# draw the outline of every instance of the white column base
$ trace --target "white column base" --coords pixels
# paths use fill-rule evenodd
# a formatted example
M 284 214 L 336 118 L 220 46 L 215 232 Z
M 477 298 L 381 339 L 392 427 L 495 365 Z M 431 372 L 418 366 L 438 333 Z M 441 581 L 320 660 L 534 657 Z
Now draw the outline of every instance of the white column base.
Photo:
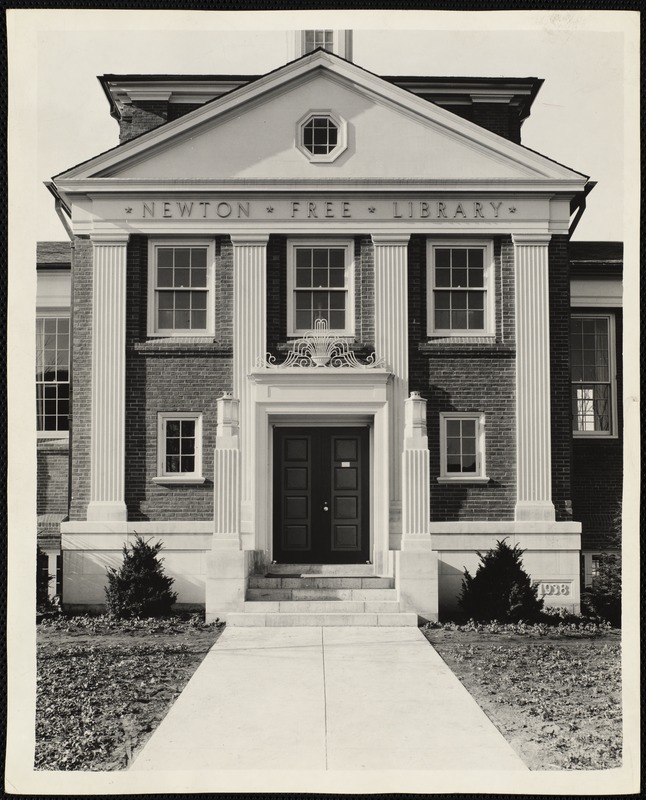
M 127 507 L 124 501 L 92 501 L 88 504 L 87 511 L 87 521 L 127 521 Z
M 249 555 L 239 549 L 218 549 L 206 555 L 205 615 L 207 623 L 217 620 L 226 621 L 227 614 L 234 611 L 242 611 L 247 589 L 249 565 Z
M 437 621 L 439 610 L 438 556 L 436 552 L 428 551 L 406 551 L 402 550 L 396 554 L 397 582 L 399 593 L 400 606 L 402 611 L 413 611 L 423 618 L 430 621 Z
M 515 505 L 515 519 L 518 521 L 555 521 L 555 510 L 553 504 L 547 501 L 542 502 L 520 501 Z

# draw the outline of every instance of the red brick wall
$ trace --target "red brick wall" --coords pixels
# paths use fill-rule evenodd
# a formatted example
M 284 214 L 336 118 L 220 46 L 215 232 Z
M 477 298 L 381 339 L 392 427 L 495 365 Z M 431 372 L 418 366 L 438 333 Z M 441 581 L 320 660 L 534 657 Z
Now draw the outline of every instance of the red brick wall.
M 271 236 L 267 247 L 267 338 L 268 350 L 277 357 L 279 363 L 284 357 L 284 352 L 288 349 L 287 338 L 287 236 Z M 355 237 L 354 255 L 355 261 L 355 320 L 356 342 L 354 348 L 358 355 L 363 356 L 368 355 L 374 348 L 374 253 L 370 237 Z
M 68 440 L 48 439 L 40 439 L 37 446 L 37 514 L 68 514 L 68 479 L 69 445 Z
M 233 297 L 232 252 L 229 238 L 216 243 L 216 340 L 187 341 L 163 339 L 146 339 L 147 321 L 148 248 L 146 236 L 135 236 L 129 242 L 127 271 L 126 392 L 126 501 L 129 519 L 171 520 L 175 519 L 208 520 L 213 518 L 213 455 L 216 425 L 216 399 L 232 387 L 232 313 Z M 157 474 L 157 412 L 202 412 L 202 466 L 205 483 L 200 485 L 158 485 L 151 481 Z
M 445 108 L 453 113 L 503 137 L 517 143 L 521 143 L 521 126 L 517 110 L 508 106 L 500 105 L 475 104 L 470 106 L 454 105 Z
M 71 477 L 70 520 L 81 520 L 86 518 L 86 510 L 90 495 L 91 369 L 92 325 L 92 265 L 93 261 L 92 244 L 89 239 L 76 237 L 72 257 L 72 367 L 70 415 Z
M 446 339 L 427 339 L 426 288 L 426 239 L 418 236 L 410 238 L 409 251 L 409 345 L 410 389 L 420 391 L 427 400 L 427 418 L 430 454 L 431 492 L 431 521 L 488 519 L 513 520 L 516 495 L 515 454 L 515 375 L 513 246 L 509 237 L 494 240 L 495 274 L 496 342 L 457 342 Z M 489 483 L 485 485 L 447 485 L 436 483 L 440 472 L 439 440 L 440 436 L 439 413 L 448 411 L 477 412 L 486 414 L 486 460 Z
M 623 338 L 622 313 L 620 309 L 608 309 L 597 308 L 589 310 L 594 313 L 611 313 L 615 314 L 617 383 L 618 434 L 617 438 L 593 437 L 587 438 L 579 437 L 573 438 L 572 487 L 573 518 L 582 523 L 582 550 L 603 550 L 609 547 L 616 547 L 617 516 L 620 512 L 623 486 L 623 394 L 622 390 L 623 368 L 622 358 Z
M 550 340 L 551 347 L 550 366 L 552 461 L 552 497 L 556 513 L 556 519 L 566 521 L 572 519 L 570 476 L 571 472 L 571 447 L 572 443 L 571 426 L 569 350 L 570 283 L 569 274 L 568 241 L 567 236 L 552 236 L 549 247 L 549 268 Z
M 124 142 L 155 128 L 166 122 L 168 118 L 168 101 L 139 101 L 135 103 L 126 105 L 122 112 L 120 122 L 120 133 L 119 138 L 120 142 Z
M 177 119 L 202 106 L 202 103 L 172 103 L 168 105 L 168 122 Z

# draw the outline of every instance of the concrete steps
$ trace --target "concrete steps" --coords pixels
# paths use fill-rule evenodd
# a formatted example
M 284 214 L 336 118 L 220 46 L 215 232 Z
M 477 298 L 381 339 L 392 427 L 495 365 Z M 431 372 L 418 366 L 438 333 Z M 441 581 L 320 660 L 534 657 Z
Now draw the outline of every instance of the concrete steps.
M 393 578 L 375 575 L 373 566 L 369 564 L 354 565 L 272 565 L 266 575 L 250 576 L 246 597 L 242 610 L 227 615 L 227 624 L 233 626 L 361 626 L 417 626 L 417 614 L 401 611 Z

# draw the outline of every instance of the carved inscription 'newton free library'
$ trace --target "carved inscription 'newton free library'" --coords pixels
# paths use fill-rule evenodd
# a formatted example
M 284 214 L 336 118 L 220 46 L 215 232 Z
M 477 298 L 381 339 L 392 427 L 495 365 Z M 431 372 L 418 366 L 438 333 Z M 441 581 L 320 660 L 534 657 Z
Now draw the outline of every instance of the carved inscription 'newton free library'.
M 124 210 L 127 217 L 159 220 L 168 219 L 218 219 L 257 220 L 261 219 L 312 220 L 346 219 L 435 220 L 492 220 L 513 216 L 518 210 L 512 201 L 492 200 L 361 200 L 282 199 L 271 201 L 222 199 L 200 200 L 151 200 L 127 206 Z

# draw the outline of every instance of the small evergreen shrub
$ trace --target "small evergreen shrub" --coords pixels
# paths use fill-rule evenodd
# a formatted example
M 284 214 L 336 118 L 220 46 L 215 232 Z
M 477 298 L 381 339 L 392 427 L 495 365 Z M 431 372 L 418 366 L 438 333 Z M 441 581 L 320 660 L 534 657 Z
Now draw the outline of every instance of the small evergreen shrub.
M 37 546 L 37 570 L 36 593 L 36 604 L 37 612 L 41 613 L 45 613 L 53 610 L 54 605 L 49 595 L 49 585 L 54 580 L 54 576 L 48 573 L 48 559 L 46 553 Z
M 177 598 L 177 593 L 170 591 L 174 580 L 165 575 L 159 553 L 163 546 L 161 542 L 151 544 L 137 535 L 130 547 L 123 545 L 123 561 L 120 569 L 107 568 L 108 585 L 105 590 L 108 613 L 118 619 L 125 619 L 169 616 L 173 605 Z
M 582 591 L 581 596 L 582 607 L 586 613 L 598 619 L 604 620 L 616 627 L 621 627 L 621 555 L 612 553 L 604 553 L 599 556 L 599 564 L 598 575 L 594 577 L 591 586 Z
M 538 589 L 523 568 L 522 561 L 523 551 L 516 545 L 512 548 L 504 540 L 496 542 L 496 547 L 484 554 L 478 553 L 481 562 L 474 576 L 465 569 L 461 590 L 458 600 L 460 609 L 467 618 L 480 622 L 496 621 L 501 622 L 533 622 L 538 620 L 543 606 L 543 599 L 538 597 Z

